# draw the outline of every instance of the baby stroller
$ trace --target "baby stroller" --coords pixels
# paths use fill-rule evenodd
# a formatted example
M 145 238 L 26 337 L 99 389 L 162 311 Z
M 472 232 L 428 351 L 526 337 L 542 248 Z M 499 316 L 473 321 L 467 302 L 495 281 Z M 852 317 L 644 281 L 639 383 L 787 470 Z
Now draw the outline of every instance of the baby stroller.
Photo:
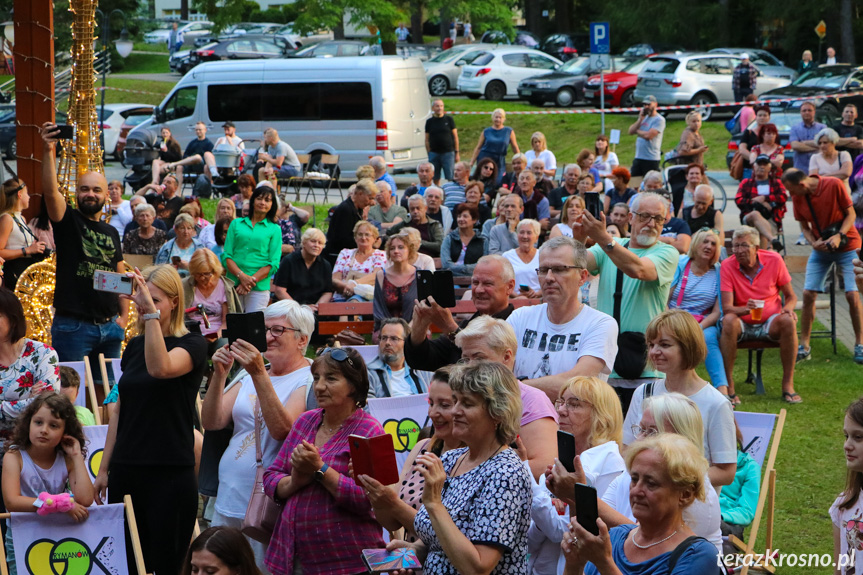
M 236 183 L 239 176 L 253 169 L 256 163 L 257 153 L 257 145 L 262 141 L 259 139 L 242 140 L 245 145 L 245 150 L 226 144 L 221 144 L 213 150 L 218 176 L 212 179 L 212 188 L 214 193 L 226 197 L 238 193 Z
M 128 136 L 124 153 L 124 165 L 130 169 L 124 177 L 124 183 L 130 187 L 133 193 L 152 181 L 152 161 L 159 158 L 159 149 L 157 133 L 148 129 L 140 129 L 134 131 Z

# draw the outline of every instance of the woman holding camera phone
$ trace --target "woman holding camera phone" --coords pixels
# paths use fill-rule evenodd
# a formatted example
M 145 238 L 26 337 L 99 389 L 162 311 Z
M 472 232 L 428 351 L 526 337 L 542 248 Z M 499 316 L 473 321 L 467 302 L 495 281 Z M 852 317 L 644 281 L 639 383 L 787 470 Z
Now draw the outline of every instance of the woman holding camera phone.
M 12 178 L 3 183 L 0 189 L 0 256 L 3 260 L 3 285 L 13 290 L 19 277 L 27 267 L 42 260 L 46 255 L 46 244 L 38 240 L 27 224 L 21 213 L 29 207 L 30 198 L 26 184 L 16 178 Z
M 124 300 L 132 300 L 137 306 L 140 335 L 132 339 L 125 348 L 121 362 L 122 376 L 116 386 L 119 396 L 109 426 L 100 468 L 94 484 L 98 503 L 122 503 L 125 495 L 132 495 L 147 573 L 176 573 L 180 571 L 194 525 L 198 502 L 197 485 L 195 474 L 194 425 L 195 400 L 207 365 L 207 342 L 201 335 L 189 333 L 184 323 L 183 288 L 179 275 L 172 265 L 158 265 L 126 274 L 133 279 L 134 291 L 131 296 L 120 296 Z M 130 572 L 136 571 L 131 550 L 127 554 Z M 106 500 L 106 488 L 110 495 Z

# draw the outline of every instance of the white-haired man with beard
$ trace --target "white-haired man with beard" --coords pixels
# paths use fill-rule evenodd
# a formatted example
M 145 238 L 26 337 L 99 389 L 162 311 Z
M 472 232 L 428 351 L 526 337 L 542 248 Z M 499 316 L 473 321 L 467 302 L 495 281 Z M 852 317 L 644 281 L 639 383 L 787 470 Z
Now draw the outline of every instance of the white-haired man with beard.
M 125 273 L 120 239 L 117 229 L 99 220 L 108 195 L 108 183 L 103 174 L 89 171 L 78 177 L 76 184 L 77 210 L 68 206 L 58 184 L 55 163 L 58 126 L 50 122 L 42 125 L 43 150 L 42 173 L 44 201 L 53 227 L 57 256 L 54 304 L 55 312 L 52 328 L 52 346 L 56 349 L 60 361 L 79 361 L 86 356 L 97 362 L 99 352 L 110 358 L 120 357 L 120 348 L 128 318 L 128 305 L 120 305 L 118 295 L 94 290 L 93 276 L 96 270 Z
M 608 380 L 620 396 L 623 410 L 627 410 L 634 389 L 646 381 L 660 375 L 646 365 L 637 374 L 640 359 L 646 356 L 643 334 L 651 319 L 666 309 L 669 291 L 680 255 L 672 245 L 658 241 L 667 215 L 668 204 L 662 196 L 648 191 L 637 195 L 632 201 L 630 217 L 631 237 L 622 239 L 613 238 L 606 230 L 606 220 L 603 213 L 598 221 L 586 212 L 573 226 L 573 238 L 583 242 L 589 237 L 597 244 L 588 250 L 587 267 L 591 275 L 600 274 L 597 309 L 614 317 L 619 323 L 619 349 L 613 372 Z M 636 334 L 642 334 L 640 341 Z

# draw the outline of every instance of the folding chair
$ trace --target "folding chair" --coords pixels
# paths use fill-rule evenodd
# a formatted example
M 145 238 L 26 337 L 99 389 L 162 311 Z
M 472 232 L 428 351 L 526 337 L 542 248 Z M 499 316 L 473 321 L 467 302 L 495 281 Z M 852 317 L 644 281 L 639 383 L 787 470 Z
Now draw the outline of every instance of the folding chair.
M 773 550 L 773 535 L 775 499 L 776 471 L 774 467 L 786 417 L 786 409 L 781 409 L 778 415 L 758 413 L 735 412 L 735 418 L 743 436 L 745 449 L 762 467 L 762 479 L 757 508 L 746 544 L 734 535 L 729 536 L 729 541 L 744 554 L 753 554 L 765 507 L 767 511 L 765 530 L 765 550 Z M 776 570 L 770 565 L 759 567 L 773 574 Z M 740 575 L 747 575 L 751 566 L 745 564 Z M 768 453 L 767 443 L 772 433 L 772 439 Z M 764 465 L 765 454 L 768 462 Z
M 309 188 L 306 195 L 306 202 L 308 202 L 309 196 L 314 196 L 314 184 L 317 183 L 322 187 L 324 194 L 324 204 L 328 199 L 328 194 L 334 182 L 336 185 L 341 199 L 344 200 L 339 178 L 340 174 L 339 162 L 340 156 L 331 154 L 322 154 L 318 164 L 313 166 L 311 161 L 300 185 L 307 184 Z M 319 171 L 311 171 L 314 167 Z
M 108 376 L 107 365 L 110 360 L 111 368 L 114 378 L 115 386 L 122 375 L 121 362 L 121 358 L 114 358 L 106 359 L 102 353 L 99 354 L 100 369 L 103 384 L 102 389 L 103 393 L 102 402 L 109 396 L 111 388 L 108 383 Z M 107 406 L 100 404 L 101 408 L 105 411 L 103 418 L 106 424 L 110 419 L 110 412 Z
M 86 407 L 88 397 L 90 401 L 91 410 L 93 411 L 95 419 L 97 425 L 101 425 L 101 417 L 95 391 L 95 385 L 91 369 L 88 358 L 85 357 L 82 361 L 74 362 L 60 362 L 59 365 L 71 368 L 77 372 L 81 380 L 81 384 L 75 401 L 75 405 Z
M 279 183 L 280 187 L 285 187 L 289 186 L 293 187 L 296 197 L 296 201 L 300 201 L 300 191 L 303 180 L 310 167 L 311 158 L 311 154 L 297 154 L 298 161 L 300 162 L 301 168 L 301 174 L 298 176 L 292 176 L 285 179 L 280 178 Z

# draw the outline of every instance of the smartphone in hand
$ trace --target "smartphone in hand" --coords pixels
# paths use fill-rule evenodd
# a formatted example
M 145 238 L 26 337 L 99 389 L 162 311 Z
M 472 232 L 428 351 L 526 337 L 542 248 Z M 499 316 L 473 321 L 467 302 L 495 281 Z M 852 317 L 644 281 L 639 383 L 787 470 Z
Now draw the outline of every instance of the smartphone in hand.
M 131 295 L 133 290 L 132 278 L 120 273 L 101 270 L 94 270 L 93 285 L 94 290 L 117 294 Z
M 566 470 L 570 473 L 575 473 L 574 463 L 573 462 L 576 455 L 576 445 L 574 436 L 567 432 L 559 430 L 557 431 L 558 453 L 558 458 Z
M 227 337 L 231 346 L 236 340 L 241 339 L 250 343 L 260 352 L 264 352 L 267 350 L 266 329 L 265 320 L 263 311 L 248 313 L 242 313 L 226 314 Z
M 596 523 L 598 516 L 598 498 L 596 489 L 592 487 L 582 484 L 575 484 L 575 512 L 578 523 L 586 530 L 595 536 L 599 536 L 599 529 Z

